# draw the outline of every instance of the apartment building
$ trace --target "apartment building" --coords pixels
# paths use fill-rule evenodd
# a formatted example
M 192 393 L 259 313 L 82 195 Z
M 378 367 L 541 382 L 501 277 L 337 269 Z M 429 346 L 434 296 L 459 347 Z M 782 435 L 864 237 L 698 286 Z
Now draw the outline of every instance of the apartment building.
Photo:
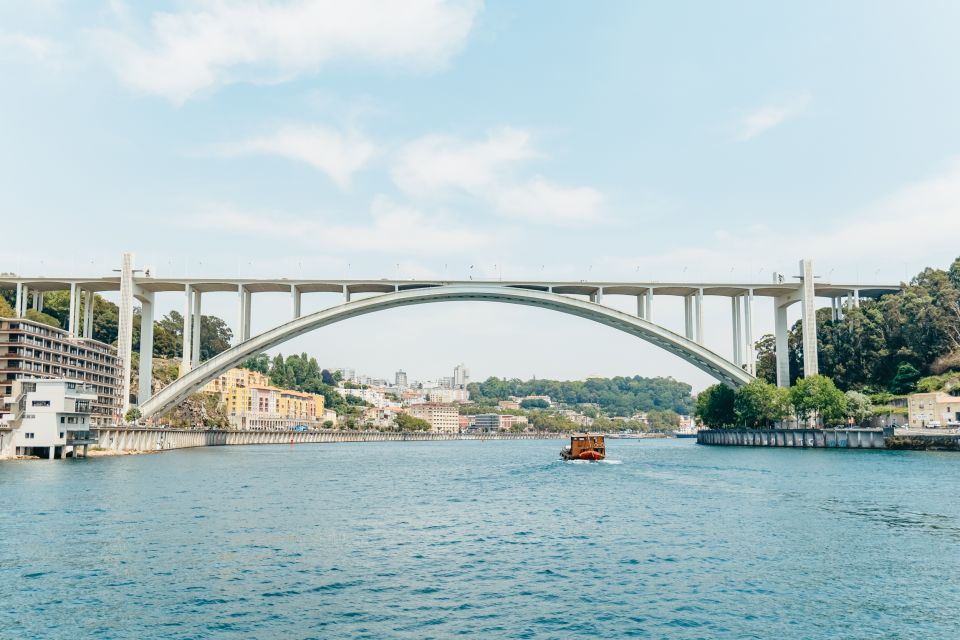
M 0 318 L 0 397 L 12 397 L 14 381 L 26 379 L 63 379 L 81 383 L 97 395 L 90 403 L 92 426 L 106 426 L 117 422 L 122 404 L 120 380 L 122 373 L 114 347 L 92 339 L 72 337 L 67 331 L 22 318 Z

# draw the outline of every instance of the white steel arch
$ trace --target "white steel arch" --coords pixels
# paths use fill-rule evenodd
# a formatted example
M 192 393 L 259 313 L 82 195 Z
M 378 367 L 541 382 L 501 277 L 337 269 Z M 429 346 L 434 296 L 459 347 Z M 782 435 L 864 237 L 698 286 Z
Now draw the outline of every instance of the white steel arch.
M 475 286 L 440 286 L 389 293 L 349 302 L 298 318 L 253 337 L 202 363 L 143 403 L 140 408 L 144 418 L 161 415 L 197 391 L 208 382 L 245 359 L 313 330 L 358 316 L 398 307 L 447 301 L 485 301 L 518 304 L 548 309 L 588 319 L 633 335 L 675 354 L 718 380 L 734 387 L 739 387 L 753 380 L 754 376 L 705 347 L 651 322 L 598 304 L 548 292 L 508 286 L 479 285 Z

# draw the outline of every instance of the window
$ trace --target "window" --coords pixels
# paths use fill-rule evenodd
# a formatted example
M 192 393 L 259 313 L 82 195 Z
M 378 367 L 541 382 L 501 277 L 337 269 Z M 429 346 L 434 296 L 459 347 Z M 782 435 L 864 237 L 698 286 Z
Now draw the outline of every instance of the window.
M 35 434 L 31 432 L 29 432 L 24 434 L 25 439 L 34 439 Z
M 38 407 L 49 407 L 51 403 L 50 402 L 49 400 L 34 400 L 31 402 L 31 406 Z
M 61 416 L 60 419 L 60 423 L 63 424 L 65 423 L 65 417 Z
M 77 422 L 77 418 L 74 416 L 70 416 L 69 418 L 68 416 L 67 423 L 70 424 L 76 424 Z
M 59 435 L 60 438 L 64 438 L 64 432 L 60 432 Z

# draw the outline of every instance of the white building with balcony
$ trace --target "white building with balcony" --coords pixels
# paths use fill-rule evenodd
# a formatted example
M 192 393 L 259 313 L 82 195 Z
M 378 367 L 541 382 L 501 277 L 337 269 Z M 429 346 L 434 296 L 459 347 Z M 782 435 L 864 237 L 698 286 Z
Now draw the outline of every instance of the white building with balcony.
M 92 405 L 97 402 L 98 396 L 97 390 L 78 381 L 65 379 L 23 379 L 13 382 L 12 395 L 0 400 L 0 405 L 8 405 L 8 413 L 0 415 L 0 457 L 23 456 L 36 456 L 53 460 L 79 454 L 80 447 L 85 457 L 88 445 L 98 442 L 91 430 Z

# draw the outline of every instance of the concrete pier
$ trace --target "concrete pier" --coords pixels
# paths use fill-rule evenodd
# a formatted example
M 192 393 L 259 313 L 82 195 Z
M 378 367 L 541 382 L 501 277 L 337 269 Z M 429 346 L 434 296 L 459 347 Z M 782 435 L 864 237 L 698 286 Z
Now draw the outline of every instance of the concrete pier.
M 158 451 L 206 446 L 355 442 L 398 441 L 483 440 L 516 440 L 557 439 L 569 436 L 548 433 L 444 434 L 424 432 L 382 432 L 327 430 L 298 432 L 294 431 L 178 430 L 174 429 L 109 427 L 94 430 L 97 435 L 99 448 L 112 451 Z
M 884 431 L 880 429 L 778 429 L 762 430 L 746 429 L 742 430 L 701 430 L 697 436 L 698 444 L 726 446 L 749 446 L 772 447 L 811 448 L 880 449 L 886 448 Z

